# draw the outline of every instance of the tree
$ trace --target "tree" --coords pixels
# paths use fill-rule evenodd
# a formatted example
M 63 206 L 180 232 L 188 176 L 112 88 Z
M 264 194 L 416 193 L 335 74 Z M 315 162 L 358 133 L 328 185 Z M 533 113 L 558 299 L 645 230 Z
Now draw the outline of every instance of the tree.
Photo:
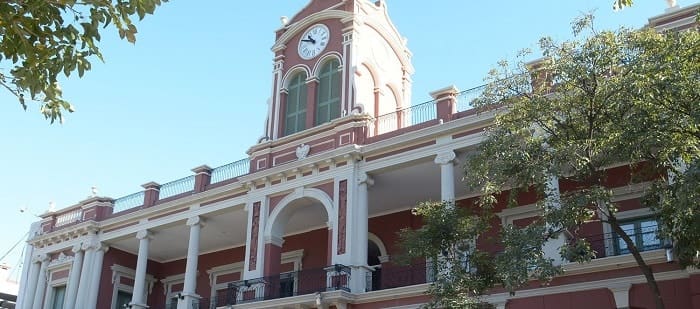
M 26 111 L 29 100 L 37 103 L 42 114 L 53 123 L 57 119 L 62 122 L 64 111 L 73 112 L 74 106 L 64 99 L 58 81 L 60 73 L 68 77 L 77 71 L 79 77 L 91 69 L 91 61 L 94 57 L 103 60 L 98 44 L 101 38 L 100 31 L 112 24 L 117 31 L 120 37 L 134 44 L 137 30 L 131 19 L 136 16 L 140 19 L 154 12 L 155 8 L 166 0 L 5 0 L 0 2 L 0 68 L 5 69 L 0 71 L 0 85 L 17 97 L 20 104 Z
M 552 257 L 545 254 L 543 248 L 547 242 L 565 238 L 560 248 L 561 258 L 585 264 L 597 254 L 580 229 L 586 222 L 599 221 L 607 223 L 624 242 L 640 268 L 654 294 L 657 308 L 665 308 L 653 272 L 643 259 L 631 233 L 623 228 L 617 216 L 619 205 L 614 200 L 607 168 L 621 164 L 628 166 L 627 176 L 615 178 L 617 185 L 646 184 L 644 205 L 651 208 L 658 220 L 660 237 L 670 239 L 680 264 L 699 266 L 700 238 L 700 77 L 700 36 L 697 31 L 658 33 L 652 29 L 604 31 L 598 33 L 592 25 L 593 17 L 588 15 L 573 22 L 574 40 L 558 43 L 546 37 L 539 40 L 543 59 L 528 63 L 529 51 L 522 52 L 514 64 L 502 60 L 489 74 L 483 95 L 473 102 L 478 108 L 496 113 L 493 124 L 486 132 L 486 139 L 466 162 L 466 179 L 471 187 L 480 191 L 480 197 L 464 210 L 450 203 L 427 203 L 417 206 L 416 213 L 422 216 L 425 224 L 420 230 L 402 230 L 401 243 L 407 258 L 427 257 L 439 263 L 436 282 L 431 289 L 435 307 L 458 301 L 464 306 L 475 303 L 474 299 L 497 283 L 512 292 L 533 279 L 546 283 L 562 271 Z M 503 226 L 497 233 L 496 240 L 503 250 L 491 259 L 483 258 L 490 253 L 475 246 L 473 240 L 487 241 L 497 203 L 517 205 L 518 199 L 529 194 L 536 196 L 540 217 L 525 227 Z M 560 192 L 552 187 L 564 180 L 572 187 Z M 463 260 L 474 261 L 468 270 L 463 272 L 459 266 Z M 460 296 L 455 291 L 468 291 L 472 298 Z M 464 231 L 463 226 L 474 227 Z M 459 237 L 446 237 L 454 233 Z M 464 252 L 463 256 L 451 252 Z

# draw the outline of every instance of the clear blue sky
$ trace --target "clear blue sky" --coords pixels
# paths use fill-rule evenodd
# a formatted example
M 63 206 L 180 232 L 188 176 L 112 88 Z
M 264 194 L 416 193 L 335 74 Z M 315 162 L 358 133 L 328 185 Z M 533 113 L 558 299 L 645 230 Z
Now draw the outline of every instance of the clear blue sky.
M 271 84 L 273 31 L 280 26 L 279 16 L 293 16 L 309 0 L 203 1 L 172 0 L 137 25 L 139 32 L 135 46 L 121 40 L 112 32 L 104 34 L 101 46 L 106 63 L 94 62 L 93 69 L 82 78 L 72 77 L 63 83 L 64 94 L 76 107 L 77 111 L 69 115 L 65 124 L 48 125 L 34 105 L 25 113 L 14 98 L 0 90 L 0 194 L 0 204 L 4 210 L 0 254 L 4 253 L 25 234 L 35 217 L 18 211 L 25 206 L 34 214 L 45 212 L 51 200 L 60 208 L 75 204 L 89 195 L 91 186 L 98 186 L 99 194 L 116 198 L 141 190 L 140 185 L 150 181 L 162 183 L 189 175 L 191 168 L 204 164 L 214 167 L 243 158 L 247 149 L 261 136 Z M 570 37 L 570 21 L 581 13 L 596 9 L 598 28 L 641 27 L 649 17 L 664 13 L 665 0 L 635 1 L 635 6 L 613 13 L 611 0 L 468 1 L 457 0 L 409 1 L 388 0 L 389 13 L 398 29 L 408 40 L 415 68 L 413 95 L 413 104 L 429 100 L 428 92 L 453 84 L 462 90 L 480 85 L 485 74 L 500 59 L 513 57 L 520 48 L 535 48 L 539 37 L 546 35 L 562 40 Z M 22 245 L 2 261 L 15 267 L 19 260 Z M 682 6 L 694 3 L 680 0 Z

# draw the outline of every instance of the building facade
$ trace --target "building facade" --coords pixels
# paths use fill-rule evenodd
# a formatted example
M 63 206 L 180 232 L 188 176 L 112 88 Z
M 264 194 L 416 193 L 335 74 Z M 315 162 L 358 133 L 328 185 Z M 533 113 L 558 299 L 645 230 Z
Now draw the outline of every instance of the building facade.
M 390 21 L 384 1 L 348 0 L 314 0 L 276 30 L 271 93 L 264 137 L 248 151 L 248 158 L 218 167 L 198 166 L 190 176 L 164 184 L 146 183 L 143 191 L 117 199 L 95 196 L 73 206 L 43 215 L 31 228 L 18 300 L 18 309 L 70 308 L 416 308 L 428 301 L 426 292 L 433 273 L 425 261 L 410 266 L 394 264 L 391 257 L 397 253 L 397 232 L 404 228 L 420 228 L 421 222 L 410 209 L 425 200 L 446 200 L 465 203 L 477 195 L 458 183 L 463 176 L 458 162 L 478 146 L 493 118 L 492 112 L 477 113 L 469 104 L 482 88 L 459 91 L 453 86 L 431 92 L 434 100 L 414 106 L 411 101 L 411 55 L 405 40 Z M 653 302 L 632 256 L 619 246 L 610 228 L 601 223 L 585 226 L 600 255 L 589 264 L 562 263 L 566 273 L 544 288 L 533 284 L 513 295 L 497 290 L 483 299 L 498 308 L 650 308 Z M 648 209 L 640 208 L 639 199 L 645 187 L 620 186 L 614 190 L 630 227 L 639 230 L 645 258 L 654 269 L 668 308 L 700 308 L 700 272 L 681 269 L 649 235 L 654 226 Z M 652 27 L 687 27 L 698 5 L 682 9 L 676 8 L 650 20 Z M 538 214 L 530 201 L 523 201 L 519 208 L 499 208 L 501 224 L 519 224 Z M 555 181 L 560 190 L 566 190 L 566 182 Z M 610 171 L 623 173 L 624 166 Z

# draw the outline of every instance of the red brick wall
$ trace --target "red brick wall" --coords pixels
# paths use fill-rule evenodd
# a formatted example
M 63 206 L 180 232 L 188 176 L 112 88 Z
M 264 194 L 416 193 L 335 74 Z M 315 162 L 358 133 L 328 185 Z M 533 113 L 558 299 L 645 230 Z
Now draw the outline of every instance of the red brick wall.
M 556 294 L 516 299 L 509 300 L 506 306 L 507 309 L 589 309 L 593 308 L 598 309 L 616 309 L 615 302 L 611 291 L 607 289 L 597 289 L 578 292 Z

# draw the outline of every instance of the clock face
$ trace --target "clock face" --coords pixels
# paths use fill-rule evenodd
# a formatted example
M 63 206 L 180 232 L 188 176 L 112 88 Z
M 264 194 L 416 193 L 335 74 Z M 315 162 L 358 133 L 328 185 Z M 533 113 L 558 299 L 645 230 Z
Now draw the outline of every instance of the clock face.
M 328 27 L 322 24 L 318 24 L 313 26 L 306 30 L 300 39 L 298 47 L 298 52 L 301 58 L 305 60 L 311 59 L 317 56 L 325 49 L 328 44 L 330 35 Z

